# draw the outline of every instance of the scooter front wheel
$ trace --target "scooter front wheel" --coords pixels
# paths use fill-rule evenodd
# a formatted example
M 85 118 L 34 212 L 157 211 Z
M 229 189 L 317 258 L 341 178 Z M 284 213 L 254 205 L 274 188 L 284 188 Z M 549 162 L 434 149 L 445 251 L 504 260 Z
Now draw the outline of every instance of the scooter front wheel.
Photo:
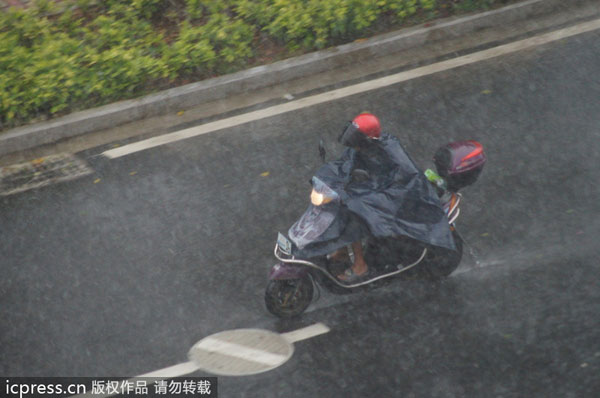
M 287 318 L 297 316 L 306 310 L 312 301 L 314 289 L 312 281 L 307 275 L 303 277 L 295 279 L 278 279 L 270 280 L 266 288 L 265 297 L 265 303 L 269 312 L 281 318 Z

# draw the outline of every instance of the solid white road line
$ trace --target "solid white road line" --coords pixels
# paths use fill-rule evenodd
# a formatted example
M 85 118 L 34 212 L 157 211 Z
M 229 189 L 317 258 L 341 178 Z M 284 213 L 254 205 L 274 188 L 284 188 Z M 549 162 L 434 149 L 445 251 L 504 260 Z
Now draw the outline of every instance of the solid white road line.
M 250 122 L 270 117 L 373 90 L 421 77 L 520 51 L 591 31 L 600 29 L 600 19 L 591 21 L 537 36 L 452 59 L 425 66 L 388 76 L 300 99 L 283 104 L 216 121 L 130 144 L 103 152 L 103 155 L 111 159 L 124 156 L 158 146 L 201 135 L 241 125 Z

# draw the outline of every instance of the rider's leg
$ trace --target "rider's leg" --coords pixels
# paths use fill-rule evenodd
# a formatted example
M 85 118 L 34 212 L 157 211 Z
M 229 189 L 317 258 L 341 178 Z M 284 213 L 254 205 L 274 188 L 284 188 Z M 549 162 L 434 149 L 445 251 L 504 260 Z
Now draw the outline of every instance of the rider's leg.
M 352 243 L 352 248 L 354 255 L 354 262 L 352 268 L 353 272 L 357 275 L 361 275 L 368 271 L 368 266 L 364 259 L 362 245 L 361 240 L 356 242 Z
M 352 244 L 352 248 L 354 256 L 354 261 L 352 267 L 342 274 L 337 276 L 340 280 L 345 281 L 353 281 L 353 279 L 359 276 L 365 275 L 368 271 L 368 267 L 364 259 L 361 241 L 357 241 Z
M 343 247 L 328 255 L 329 259 L 335 262 L 345 262 L 349 260 L 349 256 L 348 252 L 347 247 Z

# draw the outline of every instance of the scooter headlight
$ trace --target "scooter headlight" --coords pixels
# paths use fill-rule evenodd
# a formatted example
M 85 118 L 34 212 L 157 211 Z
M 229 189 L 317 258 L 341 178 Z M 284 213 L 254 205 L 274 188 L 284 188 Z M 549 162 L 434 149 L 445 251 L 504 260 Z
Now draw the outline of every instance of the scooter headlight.
M 331 202 L 337 199 L 339 196 L 335 191 L 330 188 L 323 182 L 316 177 L 313 177 L 312 181 L 313 189 L 311 193 L 311 203 L 315 206 L 320 206 Z
M 314 188 L 311 193 L 311 203 L 316 206 L 318 206 L 329 203 L 334 199 L 317 192 Z

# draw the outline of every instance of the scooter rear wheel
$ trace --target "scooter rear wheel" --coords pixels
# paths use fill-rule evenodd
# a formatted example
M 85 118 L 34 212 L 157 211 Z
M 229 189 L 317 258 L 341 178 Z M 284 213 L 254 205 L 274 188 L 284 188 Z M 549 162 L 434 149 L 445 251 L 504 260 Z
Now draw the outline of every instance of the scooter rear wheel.
M 288 318 L 300 315 L 310 304 L 312 300 L 314 289 L 312 281 L 308 276 L 298 279 L 282 279 L 270 280 L 266 288 L 265 297 L 265 303 L 269 312 L 281 318 Z
M 456 251 L 453 251 L 441 249 L 434 249 L 429 251 L 428 255 L 424 260 L 424 269 L 426 278 L 432 280 L 442 279 L 448 276 L 457 269 L 462 259 L 463 245 L 462 237 L 455 231 L 453 231 L 453 235 L 456 248 Z

